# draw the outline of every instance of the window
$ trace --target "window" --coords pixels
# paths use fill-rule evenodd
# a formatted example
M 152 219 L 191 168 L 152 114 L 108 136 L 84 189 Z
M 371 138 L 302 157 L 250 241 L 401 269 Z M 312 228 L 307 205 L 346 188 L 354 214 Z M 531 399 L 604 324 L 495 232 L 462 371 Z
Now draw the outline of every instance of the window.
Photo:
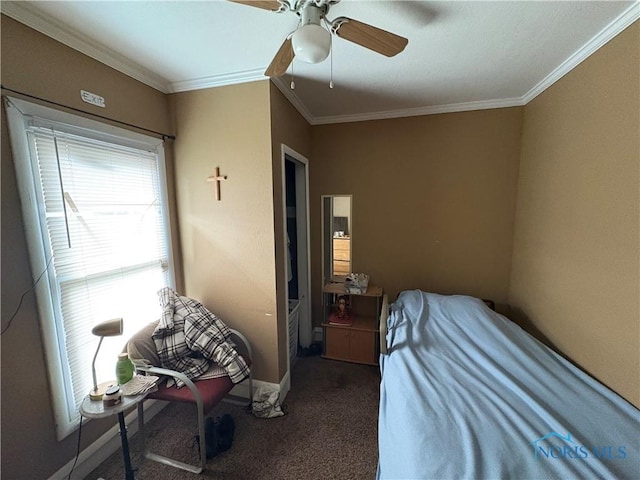
M 91 327 L 105 320 L 121 316 L 124 320 L 124 336 L 105 338 L 96 362 L 98 383 L 115 378 L 115 362 L 127 338 L 149 322 L 159 318 L 159 305 L 156 292 L 163 286 L 174 286 L 168 218 L 162 141 L 15 99 L 6 99 L 7 113 L 33 273 L 35 277 L 46 270 L 36 289 L 37 299 L 44 337 L 58 440 L 73 432 L 79 422 L 78 407 L 93 385 L 91 365 L 99 339 L 91 334 Z

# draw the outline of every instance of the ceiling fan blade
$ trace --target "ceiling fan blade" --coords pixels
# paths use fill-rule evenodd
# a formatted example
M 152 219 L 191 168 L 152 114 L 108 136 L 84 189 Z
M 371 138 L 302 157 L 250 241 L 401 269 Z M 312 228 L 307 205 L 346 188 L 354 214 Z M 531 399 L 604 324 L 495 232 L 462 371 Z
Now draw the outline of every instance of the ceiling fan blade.
M 272 77 L 279 77 L 285 74 L 295 55 L 290 38 L 286 38 L 268 67 L 265 72 L 265 76 Z
M 376 27 L 345 17 L 340 17 L 333 21 L 332 26 L 332 31 L 339 37 L 352 42 L 379 53 L 388 57 L 394 56 L 403 51 L 408 43 L 407 39 Z
M 237 3 L 250 6 L 272 11 L 280 11 L 283 6 L 278 0 L 229 0 L 230 2 Z

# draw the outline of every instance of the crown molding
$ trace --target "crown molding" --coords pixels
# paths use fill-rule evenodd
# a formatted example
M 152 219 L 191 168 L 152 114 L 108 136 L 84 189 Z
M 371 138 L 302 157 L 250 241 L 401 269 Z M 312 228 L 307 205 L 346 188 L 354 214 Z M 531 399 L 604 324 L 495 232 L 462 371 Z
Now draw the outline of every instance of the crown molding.
M 310 125 L 317 125 L 366 121 L 437 114 L 510 107 L 524 105 L 522 98 L 499 99 L 495 100 L 479 101 L 433 106 L 394 110 L 372 112 L 360 114 L 328 116 L 313 116 L 295 94 L 295 90 L 292 90 L 282 76 L 272 79 L 273 82 L 299 113 L 301 114 Z
M 4 1 L 0 2 L 1 12 L 17 21 L 74 49 L 133 78 L 164 93 L 169 93 L 170 89 L 167 80 L 152 72 L 112 50 L 98 43 L 86 36 L 70 28 L 51 17 L 45 16 L 28 2 L 24 1 Z
M 522 97 L 524 104 L 527 104 L 568 73 L 629 26 L 634 22 L 640 18 L 640 1 L 636 1 L 619 16 L 597 34 L 588 42 L 568 58 Z
M 268 79 L 264 75 L 264 68 L 241 71 L 228 74 L 216 75 L 195 79 L 174 82 L 169 85 L 169 93 L 175 93 L 208 88 L 244 83 Z
M 283 77 L 278 77 L 271 79 L 276 86 L 296 109 L 305 119 L 308 123 L 312 125 L 316 124 L 316 119 L 309 111 L 305 106 L 298 98 L 295 94 L 295 91 L 290 88 L 290 85 L 286 84 L 285 80 L 283 80 Z
M 478 101 L 450 104 L 386 111 L 373 112 L 361 114 L 317 117 L 313 117 L 311 124 L 315 125 L 354 122 L 397 118 L 461 112 L 469 111 L 511 107 L 524 105 L 522 98 L 511 98 L 509 99 L 499 99 L 483 101 Z

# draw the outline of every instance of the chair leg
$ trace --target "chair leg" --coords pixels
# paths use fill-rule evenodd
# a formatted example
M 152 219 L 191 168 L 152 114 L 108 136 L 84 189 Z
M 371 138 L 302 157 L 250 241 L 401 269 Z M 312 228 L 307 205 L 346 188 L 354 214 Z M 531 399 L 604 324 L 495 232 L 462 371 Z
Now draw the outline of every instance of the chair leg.
M 198 431 L 200 447 L 199 449 L 200 459 L 200 465 L 198 466 L 178 461 L 165 456 L 150 452 L 146 447 L 144 433 L 144 415 L 143 402 L 138 402 L 138 432 L 140 436 L 140 447 L 144 457 L 150 460 L 197 474 L 200 474 L 204 469 L 206 465 L 206 450 L 204 420 L 204 414 L 203 409 L 197 406 L 198 412 Z

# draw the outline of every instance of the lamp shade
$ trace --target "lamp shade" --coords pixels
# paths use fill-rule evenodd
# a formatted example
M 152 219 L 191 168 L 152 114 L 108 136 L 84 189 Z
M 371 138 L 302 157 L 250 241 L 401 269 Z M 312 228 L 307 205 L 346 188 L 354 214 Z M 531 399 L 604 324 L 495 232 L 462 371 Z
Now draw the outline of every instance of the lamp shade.
M 303 26 L 294 32 L 291 38 L 295 57 L 307 63 L 318 63 L 327 58 L 331 47 L 331 33 L 319 25 L 311 23 Z
M 102 322 L 94 327 L 92 330 L 92 334 L 100 337 L 104 337 L 121 335 L 123 331 L 123 318 L 116 318 Z

